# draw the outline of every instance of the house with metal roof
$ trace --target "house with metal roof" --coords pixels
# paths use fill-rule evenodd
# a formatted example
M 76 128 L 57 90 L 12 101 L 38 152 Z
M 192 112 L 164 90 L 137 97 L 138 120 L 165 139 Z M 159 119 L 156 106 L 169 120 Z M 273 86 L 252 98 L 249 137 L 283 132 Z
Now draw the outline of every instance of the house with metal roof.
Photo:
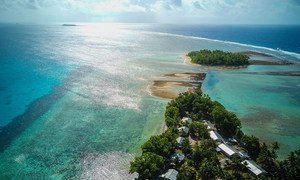
M 245 160 L 241 163 L 247 167 L 249 171 L 251 171 L 254 175 L 259 176 L 266 173 L 267 172 L 263 169 L 253 161 L 251 160 Z
M 239 151 L 238 154 L 240 158 L 245 159 L 250 158 L 248 154 L 248 153 L 241 151 Z
M 208 130 L 214 130 L 214 125 L 209 121 L 204 120 L 204 124 L 206 125 Z
M 214 131 L 209 131 L 210 138 L 214 140 L 215 141 L 219 142 L 223 142 L 225 140 L 223 138 L 218 132 Z
M 183 137 L 184 136 L 188 135 L 189 131 L 189 128 L 185 126 L 181 126 L 183 127 L 178 128 L 178 130 L 181 134 L 182 132 Z
M 221 144 L 218 145 L 219 150 L 220 148 L 221 150 L 226 156 L 230 157 L 237 153 L 237 151 L 232 147 L 230 147 L 230 146 L 223 143 Z
M 188 117 L 184 117 L 181 119 L 182 123 L 187 123 L 188 124 L 192 122 L 192 119 Z
M 181 137 L 181 136 L 176 139 L 177 146 L 179 146 L 179 148 L 182 144 L 184 140 L 184 137 Z
M 164 174 L 160 175 L 160 177 L 161 177 L 168 180 L 176 180 L 177 178 L 178 171 L 177 171 L 174 169 L 170 169 Z
M 185 159 L 185 155 L 181 153 L 174 153 L 173 155 L 172 153 L 171 160 L 171 161 L 176 163 L 180 163 Z

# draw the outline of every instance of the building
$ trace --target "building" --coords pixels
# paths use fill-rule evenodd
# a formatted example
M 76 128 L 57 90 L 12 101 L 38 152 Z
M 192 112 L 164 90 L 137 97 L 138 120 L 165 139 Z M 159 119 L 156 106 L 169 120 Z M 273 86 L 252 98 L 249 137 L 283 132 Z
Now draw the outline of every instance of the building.
M 233 143 L 238 143 L 238 141 L 234 138 L 228 138 L 227 141 Z
M 221 144 L 218 145 L 219 150 L 220 148 L 221 150 L 226 156 L 230 157 L 236 154 L 237 153 L 236 150 L 229 146 L 223 143 Z
M 266 173 L 266 171 L 264 170 L 258 165 L 253 161 L 251 160 L 245 160 L 241 163 L 247 167 L 249 171 L 251 171 L 254 175 L 258 176 L 262 175 Z
M 247 159 L 250 158 L 248 154 L 245 152 L 239 151 L 238 153 L 239 157 L 243 159 Z
M 210 138 L 214 140 L 214 141 L 223 142 L 224 140 L 220 134 L 215 131 L 209 131 Z
M 189 128 L 185 126 L 181 126 L 183 127 L 178 128 L 178 130 L 181 134 L 182 132 L 183 137 L 184 136 L 188 135 L 189 131 Z
M 185 158 L 185 155 L 181 153 L 175 153 L 173 154 L 172 154 L 171 158 L 170 158 L 172 162 L 171 164 L 173 165 L 182 163 Z
M 188 124 L 192 122 L 192 119 L 188 117 L 183 117 L 181 121 L 183 121 L 181 122 L 185 124 L 186 122 Z
M 164 174 L 160 175 L 160 177 L 161 177 L 168 180 L 176 180 L 177 178 L 178 171 L 177 171 L 174 169 L 170 169 Z
M 204 120 L 204 124 L 206 125 L 208 130 L 214 130 L 214 125 L 209 121 Z
M 184 140 L 184 137 L 180 137 L 182 136 L 178 137 L 176 140 L 177 144 L 177 146 L 181 146 Z

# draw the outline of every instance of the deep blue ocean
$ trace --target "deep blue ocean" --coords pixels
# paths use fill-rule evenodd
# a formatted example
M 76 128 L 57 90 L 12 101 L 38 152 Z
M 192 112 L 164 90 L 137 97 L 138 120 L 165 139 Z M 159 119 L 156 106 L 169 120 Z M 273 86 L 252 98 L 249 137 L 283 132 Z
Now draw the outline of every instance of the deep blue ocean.
M 191 36 L 226 41 L 241 43 L 247 45 L 251 45 L 258 46 L 266 48 L 271 48 L 277 50 L 279 49 L 285 51 L 300 53 L 300 25 L 170 25 L 164 24 L 166 25 L 153 25 L 145 26 L 145 29 L 152 31 L 159 32 L 169 33 L 181 35 Z
M 257 51 L 271 54 L 282 59 L 300 62 L 300 26 L 250 25 L 173 25 L 151 24 L 79 24 L 78 26 L 44 25 L 0 24 L 0 179 L 91 179 L 133 179 L 133 175 L 128 174 L 129 162 L 140 151 L 140 146 L 151 136 L 162 132 L 165 107 L 169 100 L 152 96 L 148 88 L 154 80 L 166 78 L 164 74 L 186 72 L 208 72 L 202 89 L 211 96 L 213 100 L 218 100 L 241 118 L 244 132 L 254 134 L 265 142 L 279 141 L 281 148 L 279 155 L 283 158 L 289 151 L 299 149 L 300 105 L 300 83 L 299 76 L 280 76 L 252 74 L 254 72 L 300 72 L 299 63 L 285 66 L 250 66 L 244 69 L 229 71 L 213 71 L 184 63 L 184 55 L 189 51 L 201 49 L 220 49 L 228 51 Z

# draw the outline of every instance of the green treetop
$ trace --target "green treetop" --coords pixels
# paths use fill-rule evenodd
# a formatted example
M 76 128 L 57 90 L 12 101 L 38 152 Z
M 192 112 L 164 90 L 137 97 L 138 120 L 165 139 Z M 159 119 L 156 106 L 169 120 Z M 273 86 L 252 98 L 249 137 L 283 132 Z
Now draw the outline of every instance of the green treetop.
M 248 65 L 249 63 L 249 56 L 239 53 L 226 52 L 219 50 L 213 50 L 213 51 L 204 49 L 206 50 L 194 51 L 193 51 L 187 54 L 191 59 L 192 63 L 200 64 L 204 65 L 219 66 L 217 65 L 233 66 Z

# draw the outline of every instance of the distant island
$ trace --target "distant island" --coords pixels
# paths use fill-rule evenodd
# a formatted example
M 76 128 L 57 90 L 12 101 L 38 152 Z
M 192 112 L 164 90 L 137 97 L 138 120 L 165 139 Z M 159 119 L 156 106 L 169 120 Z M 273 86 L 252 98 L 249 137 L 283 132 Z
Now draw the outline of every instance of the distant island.
M 78 26 L 75 24 L 62 24 L 62 26 Z
M 248 65 L 249 63 L 249 56 L 245 54 L 240 53 L 226 52 L 219 50 L 215 50 L 211 51 L 211 50 L 204 49 L 204 50 L 197 51 L 193 51 L 187 54 L 187 56 L 191 58 L 191 62 L 197 64 L 213 66 L 237 66 Z

